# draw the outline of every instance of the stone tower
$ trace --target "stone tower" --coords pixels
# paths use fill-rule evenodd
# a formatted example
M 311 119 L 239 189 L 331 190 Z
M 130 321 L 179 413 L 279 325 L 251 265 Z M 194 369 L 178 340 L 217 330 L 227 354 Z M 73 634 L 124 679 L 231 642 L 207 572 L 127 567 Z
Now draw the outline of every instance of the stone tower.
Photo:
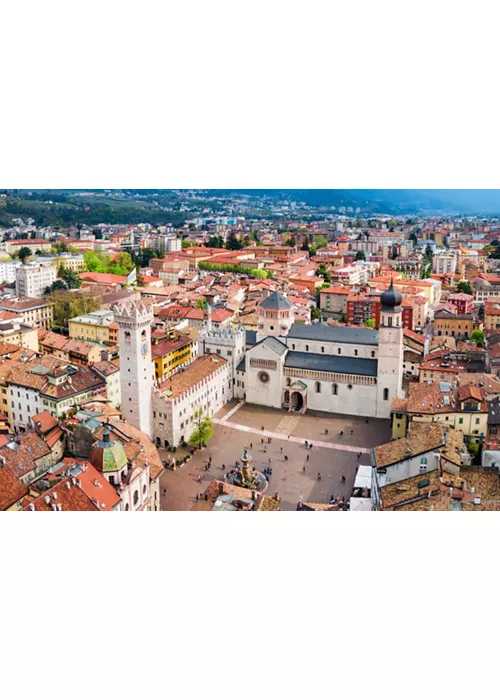
M 114 320 L 119 327 L 120 373 L 122 412 L 124 419 L 145 433 L 152 438 L 152 402 L 153 374 L 154 370 L 151 352 L 151 323 L 153 319 L 152 306 L 146 306 L 140 303 L 124 303 L 114 307 Z
M 275 291 L 266 298 L 258 307 L 258 323 L 257 342 L 269 336 L 282 337 L 286 336 L 291 326 L 294 322 L 294 305 L 280 293 Z
M 235 328 L 220 329 L 218 330 L 212 329 L 210 318 L 205 324 L 204 328 L 200 332 L 198 338 L 198 342 L 201 354 L 205 355 L 210 354 L 217 354 L 221 356 L 232 365 L 233 388 L 236 381 L 236 369 L 245 355 L 245 340 L 246 336 L 244 327 L 239 325 Z
M 401 293 L 394 289 L 392 279 L 391 285 L 381 296 L 381 305 L 379 331 L 378 360 L 377 387 L 377 417 L 389 418 L 391 414 L 392 399 L 403 396 L 402 384 L 403 366 L 403 338 L 402 311 L 401 307 L 402 297 Z

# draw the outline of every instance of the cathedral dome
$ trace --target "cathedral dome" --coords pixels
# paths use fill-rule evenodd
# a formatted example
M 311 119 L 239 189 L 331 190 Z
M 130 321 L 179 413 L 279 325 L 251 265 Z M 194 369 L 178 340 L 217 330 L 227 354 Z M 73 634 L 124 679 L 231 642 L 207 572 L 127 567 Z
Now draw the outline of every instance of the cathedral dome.
M 96 441 L 92 446 L 89 458 L 90 463 L 101 472 L 113 472 L 118 471 L 127 464 L 128 460 L 125 453 L 122 443 L 117 440 L 110 440 L 110 431 L 108 426 L 104 426 L 101 440 Z
M 394 289 L 392 278 L 391 283 L 389 289 L 383 292 L 380 297 L 383 311 L 387 311 L 398 310 L 402 302 L 403 298 L 402 294 L 398 291 Z

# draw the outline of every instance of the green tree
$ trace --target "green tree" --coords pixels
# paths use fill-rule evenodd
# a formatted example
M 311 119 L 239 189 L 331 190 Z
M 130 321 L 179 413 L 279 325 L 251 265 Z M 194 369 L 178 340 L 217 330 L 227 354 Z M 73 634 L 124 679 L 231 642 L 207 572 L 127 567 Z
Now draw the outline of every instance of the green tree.
M 229 250 L 239 250 L 243 248 L 243 244 L 236 236 L 236 232 L 232 231 L 227 240 L 226 248 Z
M 117 255 L 115 259 L 110 262 L 107 272 L 114 274 L 123 276 L 127 276 L 133 269 L 135 265 L 129 253 L 127 252 L 122 252 Z
M 376 327 L 376 320 L 373 318 L 366 320 L 363 324 L 364 327 L 375 329 Z
M 479 329 L 476 329 L 471 333 L 470 340 L 475 343 L 479 346 L 483 346 L 485 337 L 483 331 Z
M 99 251 L 84 251 L 84 261 L 86 270 L 92 272 L 102 273 L 106 273 L 108 270 L 110 262 L 110 256 L 106 253 Z
M 355 260 L 358 261 L 366 261 L 366 256 L 364 252 L 363 251 L 359 251 L 356 253 Z
M 418 241 L 416 234 L 413 232 L 412 232 L 409 237 L 409 240 L 413 242 L 414 246 L 416 246 Z
M 285 243 L 286 246 L 295 247 L 296 245 L 296 241 L 295 237 L 290 237 Z
M 474 294 L 473 293 L 472 287 L 470 282 L 466 280 L 460 280 L 457 284 L 456 288 L 458 293 L 464 293 L 470 295 Z
M 197 244 L 193 241 L 191 241 L 187 239 L 183 239 L 181 243 L 182 249 L 195 246 Z
M 96 297 L 91 294 L 81 294 L 74 291 L 61 290 L 51 293 L 47 300 L 53 304 L 54 320 L 53 327 L 57 330 L 67 331 L 69 319 L 100 309 L 102 301 L 100 297 Z
M 265 270 L 261 269 L 251 269 L 249 274 L 253 277 L 261 279 L 266 279 L 267 277 L 267 273 Z
M 190 445 L 201 448 L 203 444 L 207 444 L 213 434 L 213 424 L 207 416 L 203 416 L 203 412 L 201 408 L 195 412 L 194 417 L 196 426 L 188 441 Z
M 321 248 L 326 247 L 328 243 L 327 239 L 323 236 L 319 235 L 321 236 L 314 236 L 313 238 L 313 242 L 310 248 L 310 251 L 311 255 L 315 255 L 316 251 Z
M 206 244 L 207 247 L 212 248 L 223 248 L 224 246 L 223 240 L 221 236 L 217 235 L 214 235 L 209 238 Z
M 25 264 L 27 259 L 31 256 L 31 250 L 30 248 L 26 246 L 22 246 L 20 249 L 18 254 L 19 258 L 23 264 Z
M 313 307 L 311 310 L 311 320 L 317 320 L 320 318 L 321 314 L 321 312 L 319 308 L 317 307 Z
M 196 304 L 196 308 L 202 309 L 206 309 L 208 305 L 205 297 L 201 297 L 201 298 L 197 300 Z

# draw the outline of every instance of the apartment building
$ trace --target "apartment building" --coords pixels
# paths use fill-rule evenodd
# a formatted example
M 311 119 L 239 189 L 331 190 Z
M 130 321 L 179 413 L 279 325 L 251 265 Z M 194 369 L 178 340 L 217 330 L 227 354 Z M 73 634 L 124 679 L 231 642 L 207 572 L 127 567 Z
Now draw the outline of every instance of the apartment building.
M 42 264 L 36 263 L 29 263 L 18 268 L 16 272 L 16 295 L 35 298 L 44 296 L 45 290 L 55 282 L 57 275 L 56 267 L 49 263 Z
M 14 240 L 6 241 L 5 246 L 6 252 L 10 255 L 18 253 L 22 247 L 26 247 L 30 249 L 30 253 L 33 255 L 39 250 L 43 253 L 45 252 L 50 253 L 52 245 L 50 242 L 44 239 L 24 239 L 22 240 Z
M 13 313 L 22 318 L 22 323 L 37 328 L 50 328 L 53 323 L 53 305 L 40 298 L 22 297 L 0 299 L 0 311 L 8 311 Z
M 16 282 L 16 272 L 19 267 L 22 266 L 22 262 L 17 260 L 5 260 L 0 262 L 0 282 L 5 282 L 10 284 Z
M 114 322 L 114 315 L 113 311 L 107 310 L 98 310 L 69 320 L 68 326 L 69 332 L 69 337 L 79 340 L 106 345 L 116 345 L 118 342 L 118 326 Z
M 433 273 L 440 274 L 447 274 L 449 273 L 454 274 L 457 269 L 457 255 L 455 251 L 444 251 L 444 252 L 433 255 L 432 268 Z

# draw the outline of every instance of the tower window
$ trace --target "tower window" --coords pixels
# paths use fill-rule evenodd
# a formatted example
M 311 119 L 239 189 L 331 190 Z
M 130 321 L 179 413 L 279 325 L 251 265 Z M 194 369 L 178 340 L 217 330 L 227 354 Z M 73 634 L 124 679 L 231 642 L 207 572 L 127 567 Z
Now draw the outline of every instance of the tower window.
M 318 380 L 316 383 L 315 381 L 315 392 L 317 393 L 321 393 L 321 384 Z
M 131 333 L 128 331 L 126 331 L 124 335 L 125 339 L 125 342 L 131 342 Z
M 393 320 L 391 316 L 389 316 L 388 319 L 388 326 L 392 327 L 393 323 Z
M 357 356 L 358 355 L 358 351 L 356 348 L 354 351 L 354 355 Z
M 389 392 L 388 388 L 385 388 L 383 391 L 383 398 L 384 400 L 388 400 L 389 398 Z
M 375 351 L 372 350 L 371 353 L 371 357 L 374 358 L 375 356 Z
M 333 383 L 332 386 L 332 395 L 338 395 L 338 385 L 335 383 Z

